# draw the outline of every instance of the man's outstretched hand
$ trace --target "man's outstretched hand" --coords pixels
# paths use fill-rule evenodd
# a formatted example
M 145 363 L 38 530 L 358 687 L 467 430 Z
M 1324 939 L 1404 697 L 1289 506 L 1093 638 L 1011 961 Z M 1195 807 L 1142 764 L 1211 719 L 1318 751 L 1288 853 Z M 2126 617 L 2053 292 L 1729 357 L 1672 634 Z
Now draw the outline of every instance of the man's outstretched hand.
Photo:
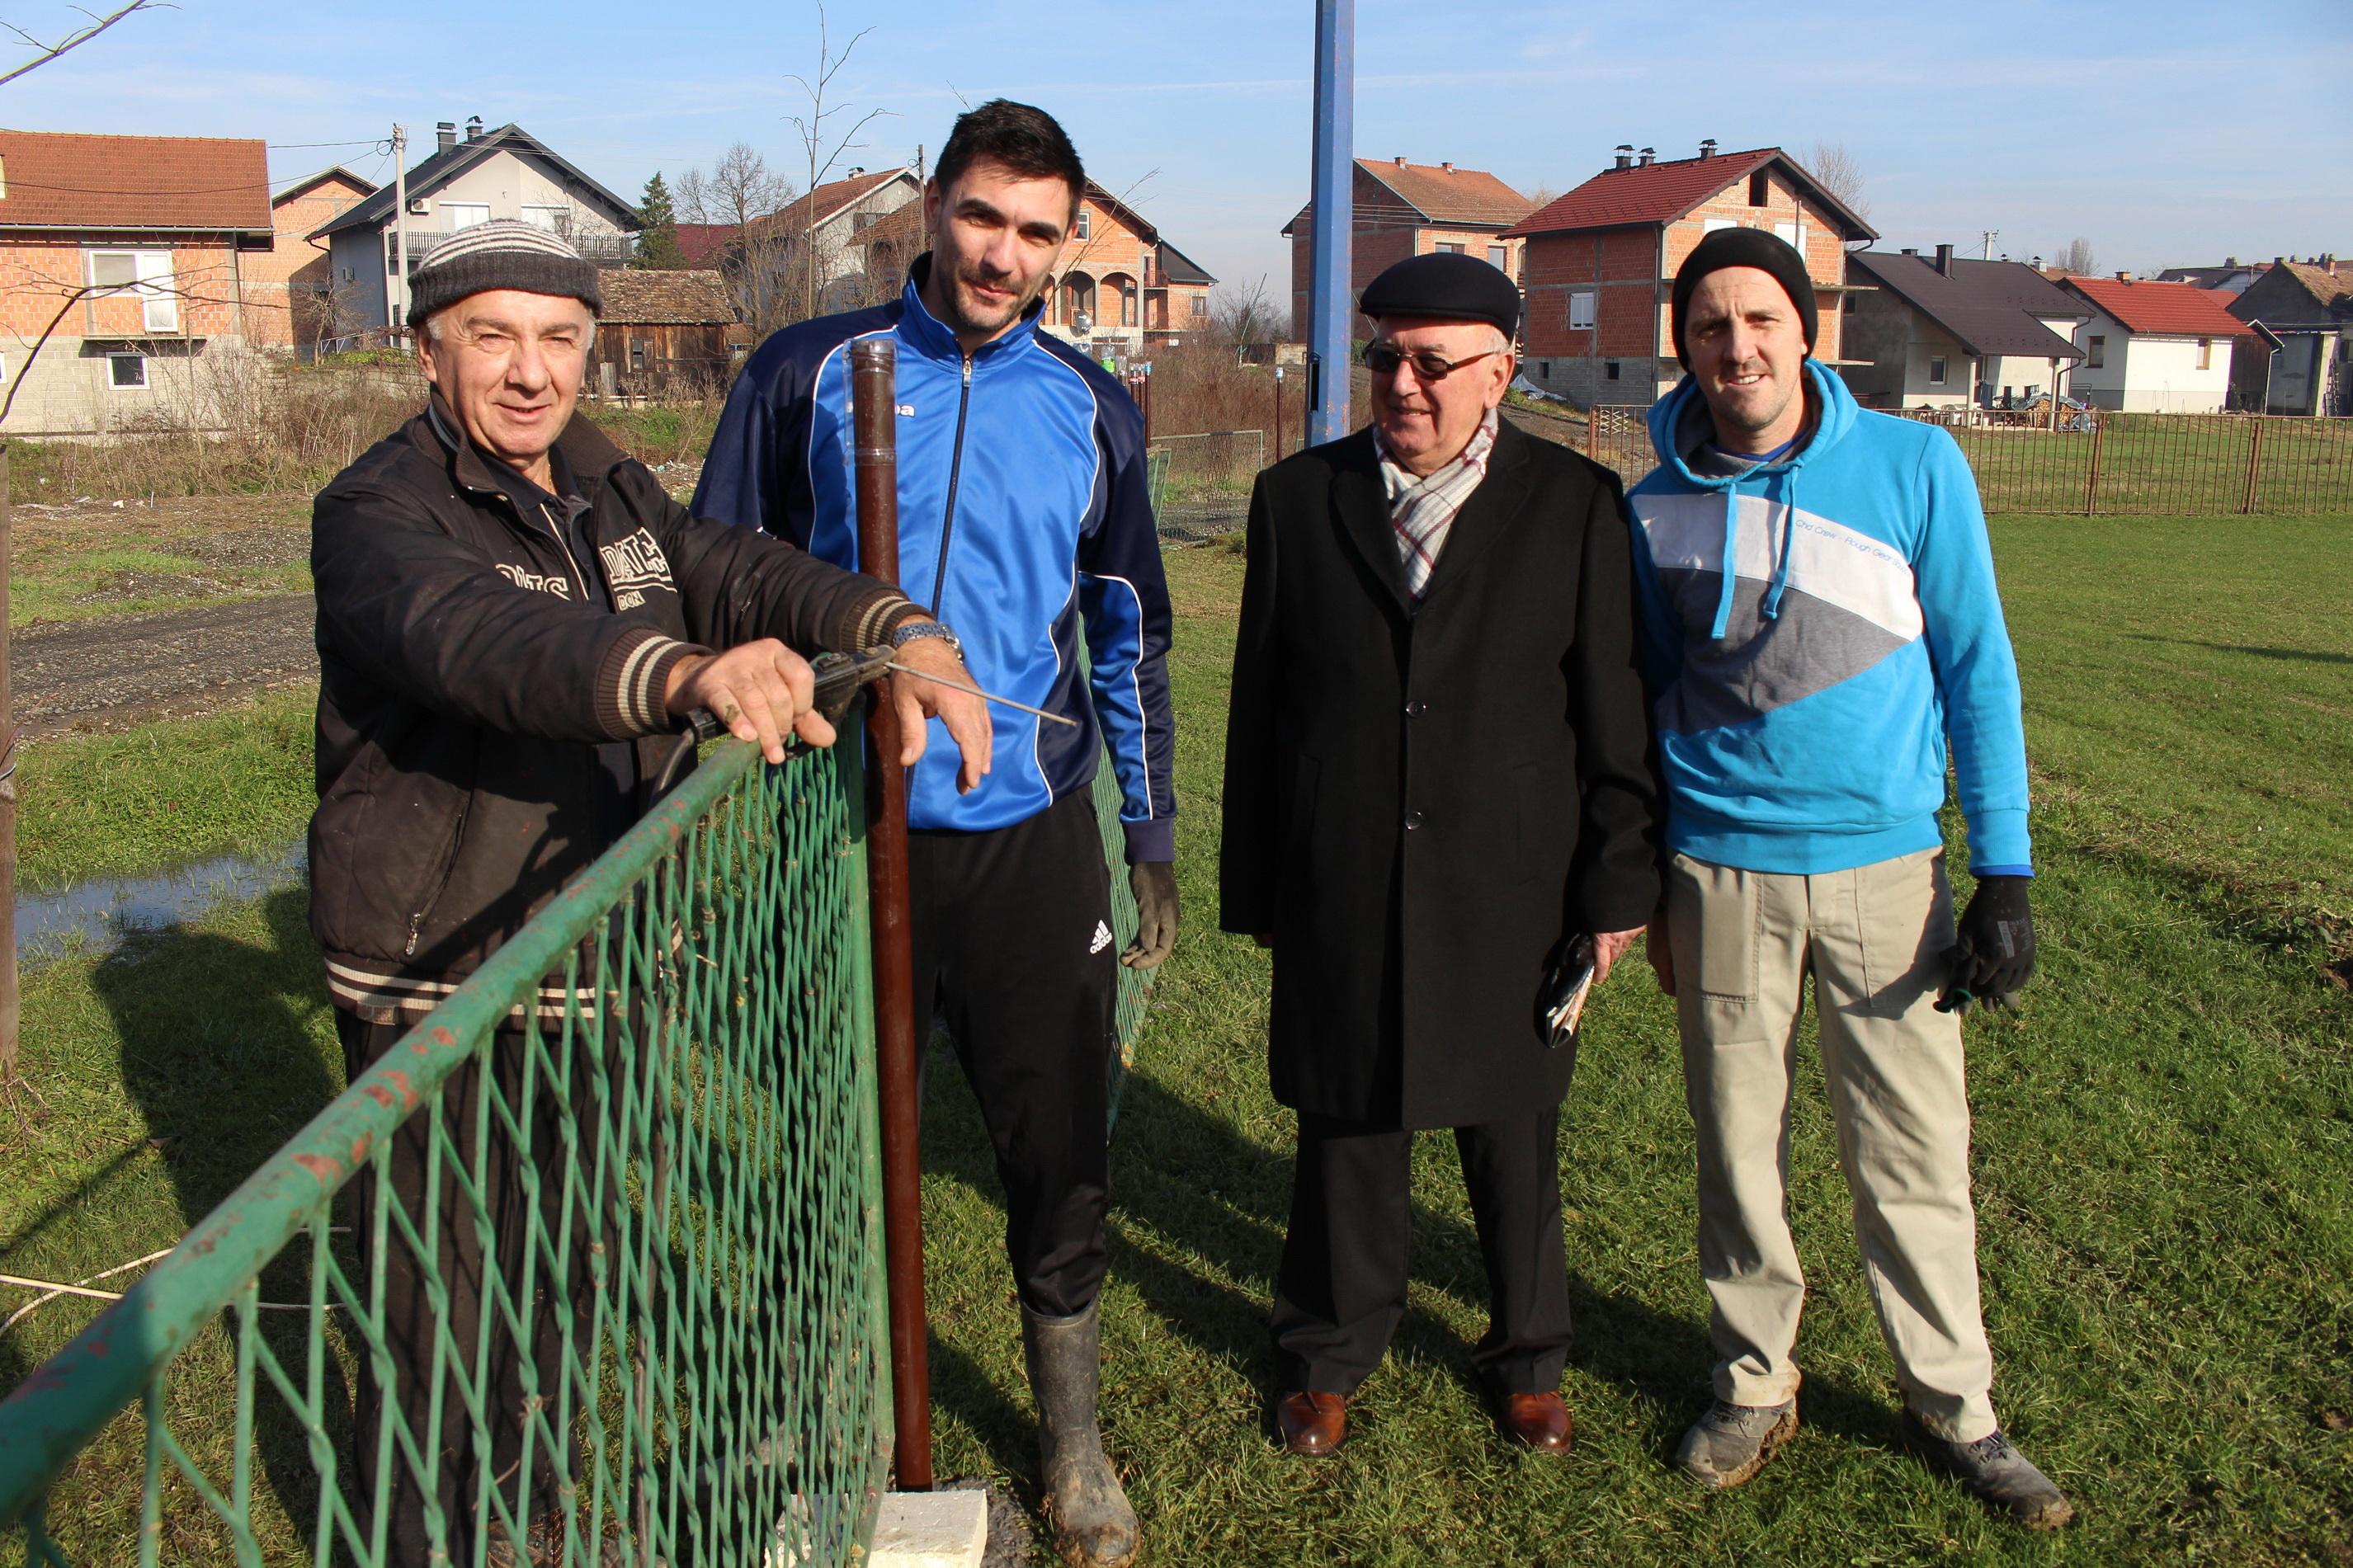
M 669 671 L 664 702 L 670 716 L 682 720 L 700 709 L 712 712 L 736 738 L 757 745 L 768 762 L 779 764 L 784 759 L 786 736 L 796 735 L 813 747 L 831 746 L 837 732 L 815 706 L 815 679 L 809 663 L 775 638 L 761 638 L 714 655 L 697 655 L 681 660 Z
M 893 657 L 898 663 L 941 679 L 934 680 L 896 670 L 890 676 L 891 696 L 897 709 L 902 740 L 902 764 L 911 766 L 924 753 L 927 739 L 926 718 L 941 717 L 961 754 L 958 793 L 969 793 L 991 769 L 994 729 L 985 699 L 940 684 L 941 679 L 969 687 L 976 684 L 961 659 L 943 637 L 921 637 L 902 645 Z
M 1179 899 L 1173 864 L 1166 862 L 1142 862 L 1130 868 L 1131 887 L 1139 909 L 1139 924 L 1136 938 L 1122 953 L 1120 962 L 1132 968 L 1149 970 L 1166 960 L 1176 940 L 1180 918 Z

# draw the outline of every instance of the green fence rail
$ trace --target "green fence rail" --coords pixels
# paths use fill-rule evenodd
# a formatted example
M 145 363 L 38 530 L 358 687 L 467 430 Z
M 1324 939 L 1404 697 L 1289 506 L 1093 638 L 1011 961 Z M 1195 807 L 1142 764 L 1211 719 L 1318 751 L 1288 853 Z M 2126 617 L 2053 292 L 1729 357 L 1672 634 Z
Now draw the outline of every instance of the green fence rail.
M 749 746 L 730 742 L 227 1199 L 131 1290 L 0 1405 L 0 1523 L 20 1528 L 32 1563 L 417 1563 L 391 1535 L 387 1488 L 414 1486 L 428 1534 L 457 1542 L 456 1563 L 818 1564 L 856 1561 L 873 1527 L 891 1443 L 860 789 L 855 745 L 765 769 Z M 355 1430 L 350 1392 L 366 1379 L 396 1384 L 404 1278 L 422 1290 L 427 1327 L 411 1356 L 432 1403 L 412 1422 L 389 1397 L 376 1421 Z M 395 1189 L 394 1139 L 419 1152 L 416 1191 Z M 343 1230 L 345 1205 L 367 1217 L 358 1235 Z

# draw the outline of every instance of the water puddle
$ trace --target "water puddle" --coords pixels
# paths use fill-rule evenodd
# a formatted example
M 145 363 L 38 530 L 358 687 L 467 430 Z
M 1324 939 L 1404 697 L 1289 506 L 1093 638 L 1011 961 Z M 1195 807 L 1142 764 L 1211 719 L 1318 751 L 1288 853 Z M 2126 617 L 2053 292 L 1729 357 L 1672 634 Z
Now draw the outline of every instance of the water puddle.
M 201 917 L 222 906 L 252 901 L 301 880 L 306 871 L 306 846 L 299 841 L 272 856 L 216 858 L 148 877 L 91 879 L 54 894 L 19 893 L 15 905 L 19 963 L 31 963 L 72 952 L 97 957 L 113 950 L 132 934 L 158 931 Z

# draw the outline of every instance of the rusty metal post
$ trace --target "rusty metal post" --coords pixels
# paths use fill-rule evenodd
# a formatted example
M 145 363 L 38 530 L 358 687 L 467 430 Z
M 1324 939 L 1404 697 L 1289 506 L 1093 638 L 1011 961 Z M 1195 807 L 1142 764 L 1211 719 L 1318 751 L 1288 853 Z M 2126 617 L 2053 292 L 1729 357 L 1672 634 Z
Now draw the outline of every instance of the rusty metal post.
M 2242 514 L 2253 514 L 2255 510 L 2259 489 L 2259 471 L 2266 416 L 2258 413 L 2251 418 L 2251 441 L 2241 510 Z
M 868 857 L 896 1454 L 896 1480 L 901 1490 L 928 1491 L 934 1483 L 921 1210 L 917 1026 L 912 955 L 907 828 L 907 788 L 897 711 L 886 694 L 877 691 L 868 710 Z M 896 506 L 895 355 L 890 338 L 867 337 L 852 343 L 851 361 L 859 569 L 894 584 L 899 572 Z
M 1282 401 L 1284 369 L 1279 363 L 1273 366 L 1273 451 L 1270 462 L 1281 462 L 1285 455 L 1283 441 Z
M 1588 405 L 1588 441 L 1586 456 L 1594 460 L 1599 461 L 1599 428 L 1601 417 L 1600 407 L 1598 402 Z
M 2101 468 L 2103 443 L 2106 420 L 2088 406 L 2084 413 L 2093 419 L 2093 441 L 2084 500 L 2084 516 L 2095 515 L 2096 496 Z
M 9 578 L 13 566 L 13 541 L 9 510 L 9 472 L 6 443 L 0 443 L 0 1089 L 17 1080 L 20 1017 L 14 893 L 16 861 L 16 733 L 13 720 L 9 639 Z

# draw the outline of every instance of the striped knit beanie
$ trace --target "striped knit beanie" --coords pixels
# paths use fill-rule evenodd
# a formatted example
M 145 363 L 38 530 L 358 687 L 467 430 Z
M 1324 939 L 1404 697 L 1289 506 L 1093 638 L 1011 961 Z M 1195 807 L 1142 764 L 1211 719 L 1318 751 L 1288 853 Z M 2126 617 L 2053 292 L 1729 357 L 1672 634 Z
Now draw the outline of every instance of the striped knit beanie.
M 487 290 L 506 289 L 578 299 L 594 316 L 601 316 L 603 303 L 596 269 L 563 238 L 547 230 L 516 219 L 495 219 L 470 226 L 435 247 L 414 272 L 408 325 L 415 329 L 438 311 L 470 295 Z

